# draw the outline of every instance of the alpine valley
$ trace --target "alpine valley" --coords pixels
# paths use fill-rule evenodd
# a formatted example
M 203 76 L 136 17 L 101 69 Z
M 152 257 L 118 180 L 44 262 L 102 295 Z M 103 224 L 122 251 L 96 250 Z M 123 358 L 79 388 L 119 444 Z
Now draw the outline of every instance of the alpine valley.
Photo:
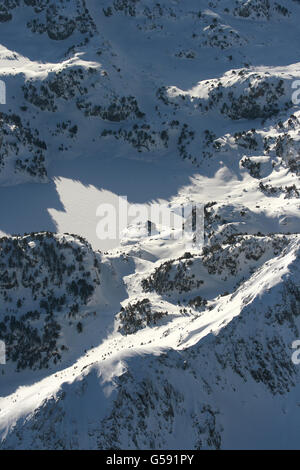
M 294 342 L 300 339 L 300 0 L 0 0 L 0 79 L 6 90 L 6 104 L 0 104 L 0 339 L 6 350 L 6 363 L 0 366 L 0 449 L 89 449 L 116 450 L 167 449 L 300 449 L 300 366 L 292 359 Z M 204 246 L 187 248 L 181 239 L 169 239 L 160 227 L 148 235 L 145 225 L 130 225 L 116 244 L 97 238 L 97 206 L 125 195 L 129 205 L 167 204 L 172 210 L 191 203 L 204 207 Z

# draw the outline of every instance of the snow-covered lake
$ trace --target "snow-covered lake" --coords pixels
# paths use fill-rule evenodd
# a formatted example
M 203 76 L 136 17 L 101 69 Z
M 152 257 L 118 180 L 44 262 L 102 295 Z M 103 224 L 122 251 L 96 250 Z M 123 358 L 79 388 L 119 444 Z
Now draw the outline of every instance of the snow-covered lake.
M 0 187 L 0 200 L 7 202 L 1 206 L 0 234 L 22 234 L 34 231 L 48 231 L 64 233 L 73 233 L 84 237 L 91 243 L 94 249 L 105 250 L 114 248 L 119 245 L 119 240 L 101 240 L 97 237 L 96 228 L 100 218 L 95 214 L 100 204 L 112 204 L 118 211 L 118 196 L 126 196 L 130 204 L 142 204 L 159 200 L 168 200 L 177 194 L 180 187 L 189 184 L 191 179 L 189 175 L 190 169 L 180 164 L 175 169 L 168 165 L 167 161 L 159 164 L 151 161 L 135 160 L 121 158 L 103 161 L 94 157 L 87 157 L 53 163 L 49 170 L 50 182 L 46 184 L 23 184 L 11 187 Z

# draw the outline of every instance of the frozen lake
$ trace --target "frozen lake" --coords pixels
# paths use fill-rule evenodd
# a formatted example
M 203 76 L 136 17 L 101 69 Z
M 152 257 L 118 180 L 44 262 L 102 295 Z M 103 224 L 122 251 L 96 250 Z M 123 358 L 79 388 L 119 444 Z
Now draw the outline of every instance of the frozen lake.
M 45 231 L 73 233 L 84 237 L 92 244 L 93 248 L 104 251 L 119 246 L 119 240 L 99 240 L 96 233 L 97 224 L 100 220 L 96 213 L 99 204 L 111 204 L 118 208 L 118 196 L 126 196 L 130 204 L 141 204 L 161 200 L 167 200 L 176 195 L 181 187 L 190 184 L 191 167 L 180 162 L 176 165 L 167 158 L 163 161 L 150 161 L 120 158 L 110 159 L 102 159 L 94 157 L 82 157 L 72 160 L 54 161 L 49 170 L 50 182 L 46 184 L 23 184 L 11 187 L 0 187 L 0 198 L 2 202 L 0 212 L 0 234 L 22 234 L 34 231 Z

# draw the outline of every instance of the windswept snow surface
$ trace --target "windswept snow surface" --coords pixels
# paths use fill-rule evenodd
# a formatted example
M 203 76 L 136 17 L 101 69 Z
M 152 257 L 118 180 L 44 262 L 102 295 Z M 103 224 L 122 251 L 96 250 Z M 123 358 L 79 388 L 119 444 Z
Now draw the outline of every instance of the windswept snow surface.
M 300 338 L 300 114 L 299 95 L 300 65 L 298 57 L 300 2 L 295 0 L 221 0 L 217 1 L 151 0 L 0 0 L 0 77 L 7 89 L 6 104 L 0 104 L 0 339 L 6 344 L 6 364 L 0 365 L 0 449 L 299 449 L 300 417 L 300 366 L 292 362 L 292 343 Z M 204 205 L 205 246 L 187 247 L 182 240 L 168 240 L 159 228 L 148 236 L 145 226 L 130 224 L 120 240 L 100 240 L 97 235 L 97 207 L 105 202 L 118 206 L 119 196 L 126 196 L 129 204 L 168 204 L 171 210 L 187 204 Z

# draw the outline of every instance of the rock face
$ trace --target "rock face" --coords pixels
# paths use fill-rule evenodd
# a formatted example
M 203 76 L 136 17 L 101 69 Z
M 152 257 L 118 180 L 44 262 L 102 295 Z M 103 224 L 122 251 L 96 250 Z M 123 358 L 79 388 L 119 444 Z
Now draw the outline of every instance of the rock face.
M 149 0 L 0 0 L 0 78 L 6 85 L 6 104 L 0 104 L 0 341 L 5 343 L 6 364 L 0 364 L 0 449 L 275 449 L 298 448 L 300 371 L 294 346 L 300 335 L 300 149 L 299 64 L 298 51 L 300 1 L 281 0 L 157 1 Z M 194 208 L 179 230 L 193 224 L 195 212 L 202 207 L 201 227 L 194 227 L 193 239 L 176 238 L 177 232 L 158 220 L 128 221 L 120 247 L 108 250 L 93 246 L 96 229 L 96 208 L 104 197 L 105 190 L 112 196 L 127 193 L 131 204 L 157 201 L 177 215 L 186 206 Z M 89 225 L 92 235 L 87 240 L 82 236 Z M 200 229 L 205 245 L 196 242 Z

